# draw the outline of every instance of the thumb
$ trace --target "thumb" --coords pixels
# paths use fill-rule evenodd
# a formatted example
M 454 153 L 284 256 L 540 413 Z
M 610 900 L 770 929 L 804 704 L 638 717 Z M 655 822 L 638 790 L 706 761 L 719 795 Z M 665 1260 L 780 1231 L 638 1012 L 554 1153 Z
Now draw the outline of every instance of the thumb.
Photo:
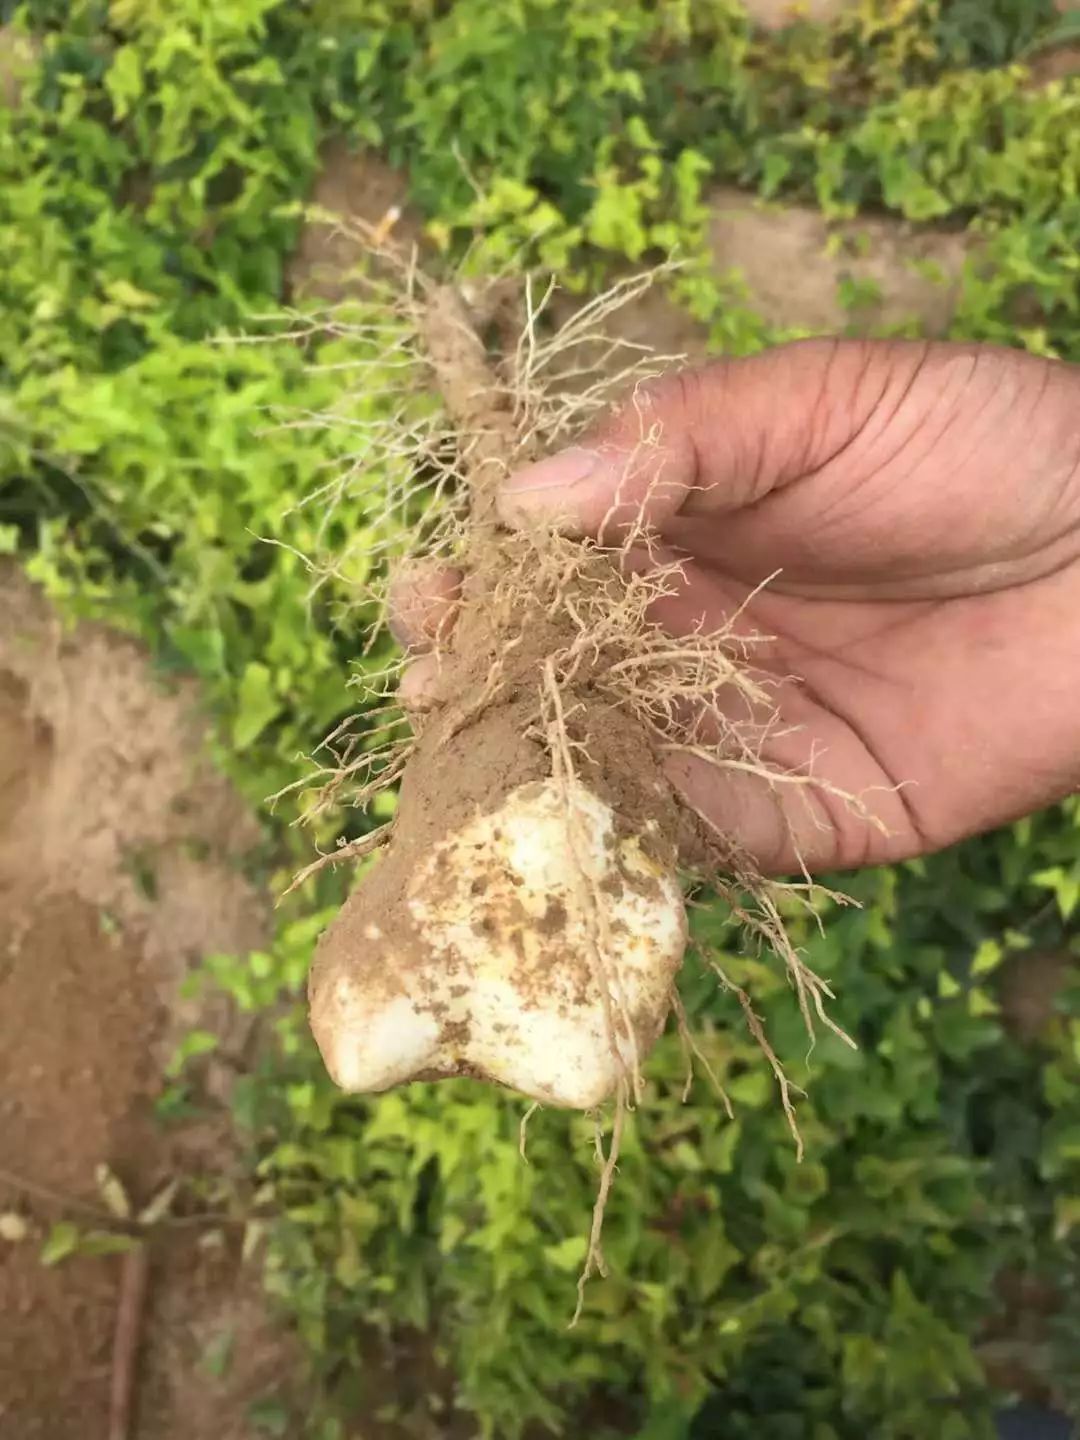
M 753 504 L 774 489 L 823 466 L 855 436 L 891 386 L 902 388 L 925 354 L 925 346 L 916 343 L 813 340 L 784 345 L 748 358 L 717 361 L 700 368 L 675 371 L 641 385 L 570 448 L 525 467 L 507 478 L 499 499 L 500 517 L 511 527 L 545 523 L 576 535 L 618 534 L 638 521 L 658 530 L 674 515 L 716 514 Z
M 679 371 L 637 388 L 628 399 L 614 407 L 575 444 L 512 473 L 502 486 L 498 500 L 499 517 L 513 529 L 548 524 L 569 535 L 612 536 L 639 522 L 656 529 L 681 509 L 696 479 L 697 465 L 683 393 L 684 373 Z

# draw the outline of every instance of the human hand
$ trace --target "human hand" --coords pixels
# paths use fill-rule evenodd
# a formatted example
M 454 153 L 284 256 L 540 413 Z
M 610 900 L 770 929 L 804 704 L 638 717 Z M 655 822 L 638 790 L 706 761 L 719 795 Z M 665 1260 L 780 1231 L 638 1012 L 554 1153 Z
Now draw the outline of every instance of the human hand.
M 683 560 L 685 582 L 655 606 L 655 618 L 674 633 L 719 629 L 741 606 L 740 630 L 768 637 L 753 644 L 751 662 L 770 677 L 780 723 L 765 745 L 762 758 L 788 773 L 816 776 L 822 786 L 775 786 L 684 753 L 669 758 L 668 775 L 699 813 L 741 842 L 765 872 L 852 867 L 925 853 L 1048 804 L 1080 786 L 1080 369 L 994 347 L 908 342 L 810 341 L 666 376 L 644 388 L 575 446 L 509 477 L 499 504 L 508 525 L 553 521 L 572 533 L 610 538 L 640 518 L 661 538 L 654 557 Z M 458 576 L 439 571 L 396 591 L 396 629 L 405 642 L 421 652 L 451 613 Z M 425 685 L 425 659 L 403 681 L 406 701 Z M 642 432 L 659 434 L 658 444 L 641 446 Z

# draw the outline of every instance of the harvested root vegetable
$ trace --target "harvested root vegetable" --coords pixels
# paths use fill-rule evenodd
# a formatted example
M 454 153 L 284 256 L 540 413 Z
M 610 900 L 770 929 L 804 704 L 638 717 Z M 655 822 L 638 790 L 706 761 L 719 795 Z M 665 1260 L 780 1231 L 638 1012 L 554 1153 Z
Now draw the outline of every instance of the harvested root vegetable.
M 614 1093 L 619 1079 L 654 1042 L 668 1014 L 671 986 L 686 949 L 686 921 L 675 864 L 661 860 L 655 820 L 637 834 L 586 782 L 550 778 L 520 783 L 418 855 L 403 844 L 385 864 L 355 906 L 348 906 L 320 954 L 320 969 L 348 956 L 312 987 L 312 1020 L 331 1074 L 347 1090 L 377 1091 L 408 1080 L 462 1074 L 497 1081 L 547 1104 L 592 1109 Z
M 664 775 L 663 757 L 679 748 L 762 773 L 759 727 L 742 729 L 729 719 L 733 693 L 767 723 L 772 707 L 732 629 L 674 639 L 649 619 L 653 601 L 670 590 L 678 564 L 623 576 L 622 554 L 651 538 L 631 524 L 609 544 L 573 541 L 554 531 L 509 534 L 496 521 L 495 497 L 502 477 L 607 400 L 608 387 L 566 355 L 595 349 L 606 300 L 594 303 L 549 340 L 541 338 L 531 297 L 521 338 L 502 361 L 479 338 L 483 320 L 455 287 L 426 284 L 412 271 L 401 305 L 415 332 L 407 356 L 443 401 L 443 427 L 413 438 L 412 459 L 431 476 L 442 507 L 419 548 L 465 573 L 453 625 L 441 629 L 413 734 L 403 739 L 390 718 L 387 746 L 372 745 L 370 716 L 336 738 L 340 760 L 328 790 L 331 802 L 345 789 L 364 801 L 400 777 L 400 801 L 392 824 L 324 861 L 385 847 L 318 944 L 310 979 L 311 1026 L 333 1079 L 350 1091 L 380 1091 L 411 1080 L 468 1075 L 508 1086 L 543 1104 L 591 1109 L 614 1096 L 616 1113 L 585 1270 L 600 1268 L 599 1226 L 626 1109 L 641 1094 L 643 1061 L 678 1002 L 675 982 L 688 942 L 680 874 L 705 875 L 782 954 L 808 1024 L 829 991 L 786 942 L 772 887 L 752 874 L 734 838 L 717 835 L 683 805 Z M 746 994 L 717 973 L 736 997 L 773 1070 L 794 1129 L 790 1087 Z M 639 380 L 646 368 L 637 356 L 612 386 Z M 641 450 L 657 444 L 643 410 Z M 392 436 L 385 453 L 410 455 Z M 550 378 L 558 360 L 569 383 Z

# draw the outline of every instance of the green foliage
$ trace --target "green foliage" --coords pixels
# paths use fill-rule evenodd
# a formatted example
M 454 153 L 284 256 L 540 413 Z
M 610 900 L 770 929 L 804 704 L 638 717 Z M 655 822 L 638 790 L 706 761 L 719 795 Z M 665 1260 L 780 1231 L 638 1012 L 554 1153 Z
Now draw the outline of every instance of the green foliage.
M 558 270 L 570 285 L 592 284 L 611 262 L 655 260 L 678 252 L 692 267 L 672 284 L 675 295 L 713 326 L 714 345 L 746 349 L 769 337 L 742 317 L 737 290 L 708 270 L 705 195 L 709 179 L 725 177 L 775 196 L 808 199 L 838 217 L 880 207 L 912 221 L 975 225 L 986 255 L 967 267 L 957 332 L 971 338 L 1020 340 L 1032 348 L 1074 356 L 1080 244 L 1080 92 L 1074 84 L 1032 90 L 1025 69 L 954 69 L 1002 63 L 1053 37 L 1059 18 L 1050 3 L 969 7 L 961 0 L 861 0 L 832 29 L 804 24 L 766 42 L 750 33 L 739 6 L 726 0 L 700 5 L 557 6 L 541 0 L 494 8 L 464 0 L 430 24 L 427 46 L 403 70 L 386 66 L 376 101 L 393 119 L 392 154 L 408 166 L 414 197 L 432 220 L 431 233 L 451 250 L 468 243 L 477 268 L 535 263 Z
M 8 242 L 0 311 L 0 523 L 31 554 L 31 572 L 73 605 L 152 635 L 164 664 L 194 669 L 204 681 L 208 703 L 224 717 L 222 759 L 256 802 L 296 776 L 296 758 L 351 707 L 345 681 L 363 617 L 352 614 L 354 585 L 365 580 L 362 538 L 374 522 L 361 503 L 342 507 L 328 532 L 323 515 L 300 507 L 370 412 L 361 399 L 335 432 L 281 427 L 281 421 L 329 409 L 337 387 L 313 368 L 342 358 L 336 347 L 214 343 L 219 331 L 280 306 L 283 260 L 296 239 L 298 204 L 315 169 L 319 129 L 355 93 L 339 81 L 341 47 L 358 68 L 359 39 L 329 45 L 264 1 L 222 6 L 113 6 L 104 32 L 102 6 L 78 5 L 66 28 L 46 35 L 37 83 L 17 113 L 0 108 L 0 225 Z M 315 590 L 303 557 L 319 548 L 315 535 L 353 557 L 332 583 Z
M 1054 35 L 1060 31 L 1061 14 L 1052 0 L 960 0 L 950 0 L 941 7 L 935 38 L 943 54 L 956 67 L 1001 65 L 1022 55 L 1041 39 Z
M 14 389 L 5 512 L 19 522 L 26 542 L 34 548 L 30 572 L 79 609 L 94 609 L 156 634 L 163 662 L 195 670 L 202 677 L 208 702 L 229 719 L 221 739 L 227 764 L 257 802 L 296 777 L 296 760 L 334 721 L 351 706 L 346 689 L 349 643 L 355 652 L 358 617 L 348 618 L 342 630 L 319 622 L 347 602 L 350 582 L 366 579 L 359 564 L 317 593 L 303 555 L 316 551 L 321 515 L 299 507 L 336 451 L 332 439 L 314 447 L 306 430 L 281 428 L 278 409 L 324 409 L 331 393 L 304 373 L 300 356 L 260 346 L 214 345 L 162 333 L 144 355 L 116 372 L 79 373 L 72 365 L 27 377 Z M 327 542 L 372 530 L 373 521 L 360 504 L 340 511 Z
M 88 1257 L 104 1256 L 129 1251 L 141 1242 L 135 1237 L 115 1231 L 100 1229 L 81 1229 L 70 1221 L 59 1221 L 54 1224 L 42 1245 L 40 1255 L 41 1263 L 46 1266 L 53 1266 L 75 1256 Z
M 255 801 L 297 775 L 297 760 L 350 706 L 348 671 L 364 672 L 354 595 L 380 522 L 362 496 L 346 499 L 330 523 L 305 501 L 355 448 L 355 424 L 386 415 L 377 386 L 325 426 L 281 425 L 333 404 L 342 352 L 328 337 L 265 346 L 224 340 L 288 300 L 285 267 L 324 138 L 380 144 L 402 166 L 438 245 L 478 269 L 547 266 L 582 288 L 624 264 L 683 254 L 672 290 L 729 353 L 755 349 L 770 333 L 707 260 L 707 189 L 718 178 L 848 215 L 867 209 L 973 229 L 980 247 L 964 281 L 955 333 L 1080 358 L 1080 94 L 1074 82 L 1034 91 L 1014 61 L 1051 40 L 1059 23 L 1048 0 L 860 0 L 831 28 L 797 25 L 781 36 L 755 36 L 735 0 L 478 4 L 471 0 L 74 0 L 35 0 L 3 14 L 39 34 L 43 52 L 18 110 L 0 110 L 0 552 L 16 551 L 72 612 L 95 612 L 146 637 L 162 665 L 195 671 L 216 718 L 221 760 Z M 702 1079 L 682 1106 L 683 1059 L 674 1036 L 660 1045 L 648 1098 L 632 1120 L 605 1231 L 611 1278 L 592 1284 L 580 1328 L 566 1332 L 597 1174 L 587 1122 L 542 1112 L 530 1123 L 528 1166 L 517 1155 L 519 1103 L 465 1083 L 356 1102 L 330 1088 L 296 1009 L 313 941 L 340 897 L 340 881 L 321 879 L 263 954 L 210 959 L 205 974 L 246 1011 L 273 1013 L 275 1043 L 236 1096 L 270 1226 L 267 1283 L 299 1325 L 324 1384 L 325 1409 L 364 1413 L 366 1336 L 420 1328 L 487 1434 L 514 1436 L 530 1421 L 600 1435 L 607 1415 L 641 1440 L 712 1436 L 983 1436 L 990 1402 L 973 1350 L 997 1269 L 1008 1260 L 1052 1276 L 1080 1263 L 1080 994 L 1068 992 L 1040 1044 L 1024 1049 L 1005 1034 L 995 999 L 999 967 L 1025 949 L 1075 949 L 1080 817 L 1076 803 L 924 863 L 857 877 L 862 910 L 832 912 L 798 938 L 838 991 L 837 1018 L 860 1038 L 858 1053 L 823 1037 L 810 1055 L 788 989 L 763 960 L 745 957 L 721 912 L 700 911 L 700 941 L 754 987 L 776 1045 L 810 1092 L 800 1111 L 808 1158 L 797 1166 L 768 1071 L 705 969 L 685 977 L 685 999 L 706 1052 L 737 1106 L 731 1123 Z M 1072 1374 L 1080 1315 L 1059 1316 L 1057 1383 Z M 299 556 L 323 548 L 348 557 L 320 586 Z M 180 1048 L 176 1069 L 210 1044 L 198 1031 Z M 79 1241 L 61 1230 L 52 1258 Z
M 1063 202 L 1075 200 L 1080 167 L 1076 119 L 1080 106 L 1080 92 L 1029 91 L 1022 68 L 950 76 L 932 86 L 908 90 L 895 99 L 869 109 L 851 129 L 836 137 L 821 128 L 806 129 L 796 138 L 799 146 L 813 151 L 817 198 L 827 210 L 854 210 L 878 203 L 910 220 L 925 221 L 979 214 L 989 222 L 1021 214 L 1030 222 L 1059 215 Z

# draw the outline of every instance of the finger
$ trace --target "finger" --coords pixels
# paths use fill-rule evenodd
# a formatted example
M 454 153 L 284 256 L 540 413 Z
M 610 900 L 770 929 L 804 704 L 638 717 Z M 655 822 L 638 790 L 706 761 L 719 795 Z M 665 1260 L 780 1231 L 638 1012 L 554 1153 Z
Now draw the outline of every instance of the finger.
M 844 724 L 814 701 L 792 673 L 803 668 L 785 640 L 765 634 L 745 606 L 747 588 L 687 561 L 681 561 L 683 582 L 650 603 L 649 618 L 676 636 L 723 631 L 739 656 L 741 676 L 761 688 L 756 695 L 733 683 L 689 703 L 678 728 L 700 751 L 672 750 L 664 764 L 669 777 L 686 802 L 718 833 L 734 837 L 764 875 L 858 866 L 915 852 L 906 815 L 894 788 Z M 677 556 L 663 545 L 630 548 L 622 558 L 624 574 L 650 577 Z
M 724 767 L 702 756 L 677 751 L 665 759 L 665 772 L 685 803 L 719 834 L 737 838 L 738 847 L 765 876 L 831 865 L 835 857 L 835 839 L 826 816 L 807 793 L 788 794 L 761 775 Z M 684 559 L 665 546 L 631 546 L 620 559 L 624 575 L 655 579 L 659 568 L 680 563 L 681 580 L 651 601 L 647 617 L 675 636 L 726 629 L 746 597 L 744 588 L 708 572 L 699 573 L 695 561 Z M 735 685 L 689 704 L 683 718 L 685 731 L 708 749 L 720 743 L 722 722 L 736 728 L 750 743 L 759 736 L 763 744 L 777 717 L 776 679 L 755 673 L 753 679 L 770 682 L 773 699 L 756 707 Z M 804 761 L 805 755 L 785 756 L 786 761 Z M 745 642 L 752 638 L 753 626 L 746 626 Z
M 736 641 L 749 641 L 760 635 L 760 623 L 746 611 L 754 588 L 701 563 L 683 550 L 655 541 L 648 545 L 630 544 L 618 556 L 621 574 L 627 581 L 638 580 L 656 593 L 647 608 L 647 618 L 673 635 L 712 634 L 722 631 Z
M 773 876 L 832 868 L 836 862 L 836 835 L 827 815 L 816 805 L 813 792 L 801 789 L 795 797 L 783 794 L 762 775 L 725 770 L 698 756 L 679 754 L 669 757 L 664 767 L 669 780 L 685 801 L 718 835 L 731 837 L 762 875 Z
M 673 753 L 664 761 L 666 775 L 687 804 L 720 835 L 731 837 L 763 875 L 774 876 L 860 868 L 870 864 L 891 863 L 921 852 L 926 847 L 906 822 L 895 789 L 872 783 L 876 778 L 843 741 L 817 765 L 808 744 L 803 762 L 793 768 L 776 760 L 770 751 L 802 749 L 796 738 L 795 745 L 767 746 L 754 765 L 681 752 Z M 833 781 L 828 761 L 839 767 L 841 783 L 846 770 L 869 783 L 848 792 Z
M 508 478 L 499 498 L 502 517 L 509 524 L 552 523 L 569 533 L 596 534 L 603 528 L 617 530 L 640 519 L 661 530 L 672 516 L 728 513 L 756 503 L 772 491 L 821 466 L 840 451 L 893 389 L 900 394 L 925 352 L 925 346 L 909 342 L 807 341 L 777 348 L 754 357 L 716 362 L 702 368 L 677 371 L 640 387 L 573 447 L 527 467 Z
M 463 577 L 460 571 L 428 562 L 416 561 L 403 566 L 391 581 L 389 599 L 389 623 L 392 634 L 404 648 L 417 652 L 430 650 L 447 635 L 454 622 Z
M 670 374 L 639 389 L 573 448 L 510 476 L 501 495 L 500 512 L 509 524 L 554 524 L 568 533 L 615 536 L 637 521 L 750 585 L 781 569 L 783 587 L 802 593 L 855 594 L 886 582 L 896 595 L 972 593 L 1047 574 L 1076 557 L 1080 515 L 1080 446 L 1076 424 L 1078 372 L 1067 364 L 987 345 L 840 340 L 799 342 L 754 356 Z

